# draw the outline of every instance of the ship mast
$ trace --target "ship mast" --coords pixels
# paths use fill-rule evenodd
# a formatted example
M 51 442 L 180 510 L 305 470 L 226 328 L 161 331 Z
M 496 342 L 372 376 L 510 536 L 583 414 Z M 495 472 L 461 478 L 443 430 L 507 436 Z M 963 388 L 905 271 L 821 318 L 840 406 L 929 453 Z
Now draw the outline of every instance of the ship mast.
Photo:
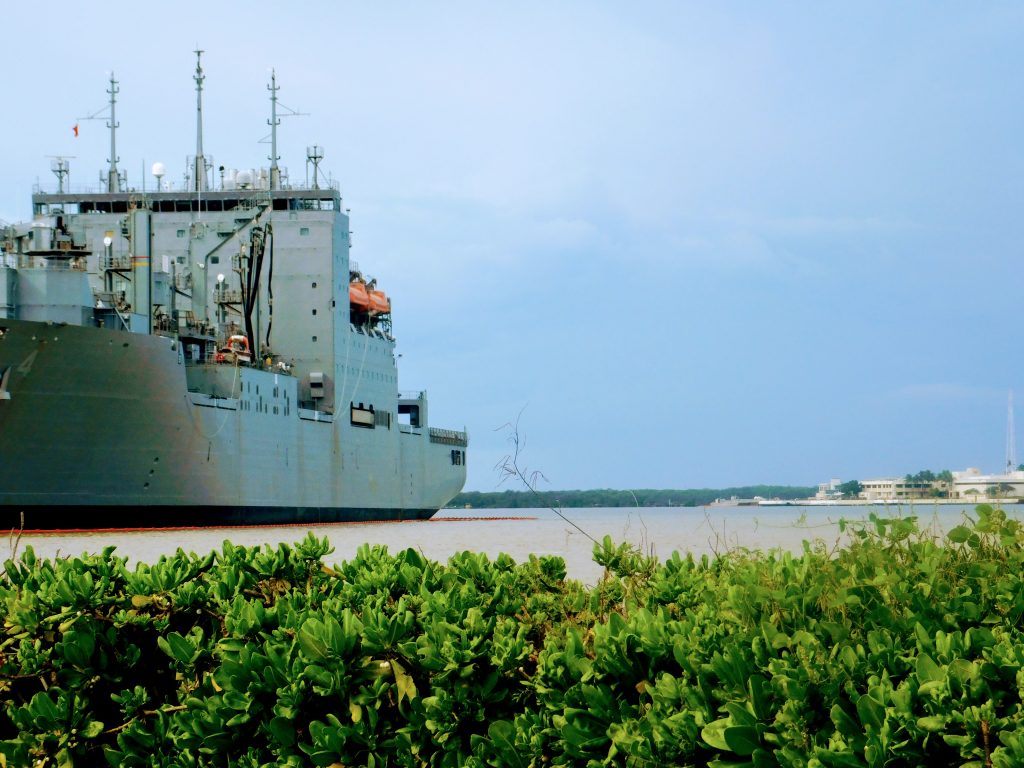
M 193 176 L 194 191 L 201 192 L 207 190 L 206 167 L 203 153 L 202 132 L 202 85 L 205 78 L 201 65 L 201 54 L 205 51 L 195 50 L 197 57 L 196 73 L 194 79 L 196 83 L 197 101 L 197 134 L 196 153 L 194 161 Z
M 272 69 L 271 78 L 271 84 L 267 87 L 271 94 L 271 117 L 268 123 L 271 127 L 271 154 L 268 159 L 271 161 L 270 174 L 270 190 L 276 190 L 280 188 L 280 170 L 278 164 L 279 157 L 277 153 L 277 127 L 280 123 L 280 119 L 277 116 L 277 92 L 279 88 L 276 84 L 276 72 Z
M 118 87 L 118 81 L 115 80 L 113 72 L 110 74 L 110 87 L 107 92 L 110 96 L 110 118 L 106 126 L 110 129 L 110 150 L 108 178 L 107 183 L 109 193 L 116 193 L 121 191 L 120 178 L 116 165 L 118 158 L 116 152 L 116 130 L 119 125 L 116 120 L 116 96 L 119 91 Z

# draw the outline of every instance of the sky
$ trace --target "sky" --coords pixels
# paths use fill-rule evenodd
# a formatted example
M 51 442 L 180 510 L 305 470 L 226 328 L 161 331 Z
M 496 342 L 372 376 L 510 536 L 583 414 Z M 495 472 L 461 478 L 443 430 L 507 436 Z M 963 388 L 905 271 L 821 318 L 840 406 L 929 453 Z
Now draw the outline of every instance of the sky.
M 0 221 L 27 220 L 33 184 L 55 189 L 50 156 L 71 155 L 71 185 L 95 184 L 110 152 L 105 123 L 79 119 L 104 109 L 110 70 L 119 81 L 118 155 L 132 187 L 156 160 L 179 182 L 195 146 L 194 48 L 204 48 L 204 150 L 227 167 L 266 167 L 269 71 L 276 70 L 282 105 L 306 114 L 283 119 L 278 146 L 293 183 L 305 179 L 305 146 L 318 143 L 351 211 L 355 260 L 393 299 L 401 390 L 428 389 L 431 424 L 470 431 L 467 490 L 521 489 L 495 469 L 511 451 L 510 425 L 518 425 L 521 469 L 543 473 L 540 489 L 723 487 L 765 483 L 803 485 L 974 466 L 993 472 L 1005 467 L 1008 392 L 1024 404 L 1024 366 L 1019 343 L 1024 240 L 1023 3 L 809 3 L 678 2 L 200 3 L 184 0 L 175 4 L 51 2 L 45 19 L 27 2 L 7 8 L 0 60 L 6 76 Z

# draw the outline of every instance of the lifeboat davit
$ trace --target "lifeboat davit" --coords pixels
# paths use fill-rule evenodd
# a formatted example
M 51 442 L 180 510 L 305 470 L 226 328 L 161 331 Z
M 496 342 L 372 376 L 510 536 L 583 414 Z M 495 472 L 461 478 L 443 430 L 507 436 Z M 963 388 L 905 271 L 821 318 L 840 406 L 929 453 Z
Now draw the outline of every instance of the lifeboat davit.
M 349 293 L 349 299 L 351 307 L 365 311 L 369 311 L 371 307 L 371 300 L 370 293 L 367 289 L 366 284 L 357 280 L 350 282 Z
M 383 314 L 390 313 L 391 309 L 390 302 L 386 295 L 383 291 L 373 290 L 369 292 L 370 308 L 370 312 L 374 314 Z

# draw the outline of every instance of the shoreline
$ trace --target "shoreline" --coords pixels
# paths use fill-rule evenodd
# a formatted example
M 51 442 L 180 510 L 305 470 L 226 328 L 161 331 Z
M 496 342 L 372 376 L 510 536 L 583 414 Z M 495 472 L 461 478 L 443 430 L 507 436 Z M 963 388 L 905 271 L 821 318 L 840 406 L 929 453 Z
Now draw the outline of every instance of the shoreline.
M 1017 497 L 974 499 L 922 498 L 866 500 L 862 499 L 840 500 L 823 499 L 767 500 L 760 500 L 748 506 L 806 506 L 810 507 L 831 506 L 872 507 L 931 506 L 953 505 L 957 506 L 974 505 L 986 503 L 999 506 L 1020 504 L 1022 500 Z

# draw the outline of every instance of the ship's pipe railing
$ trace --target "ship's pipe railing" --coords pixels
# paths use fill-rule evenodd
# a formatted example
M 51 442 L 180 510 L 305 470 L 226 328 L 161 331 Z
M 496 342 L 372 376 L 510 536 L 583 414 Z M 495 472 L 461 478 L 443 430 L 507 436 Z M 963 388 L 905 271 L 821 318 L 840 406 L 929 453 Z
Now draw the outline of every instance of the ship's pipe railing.
M 19 260 L 15 255 L 6 266 L 10 266 L 19 269 L 34 269 L 56 271 L 87 271 L 87 266 L 84 259 L 48 259 L 37 253 L 22 253 Z
M 260 193 L 267 194 L 273 191 L 307 191 L 319 193 L 325 190 L 340 191 L 339 180 L 331 179 L 319 183 L 317 189 L 306 183 L 296 184 L 283 184 L 276 190 L 271 190 L 267 187 L 216 186 L 211 188 L 209 192 L 235 192 L 244 197 L 246 193 L 254 197 Z M 62 192 L 56 188 L 37 183 L 32 186 L 32 193 L 38 195 L 83 195 L 110 194 L 106 182 L 99 184 L 65 184 Z M 141 189 L 134 187 L 124 189 L 113 195 L 133 195 L 137 196 L 173 193 L 181 194 L 194 191 L 187 186 L 174 184 L 165 180 L 161 189 Z
M 130 256 L 101 256 L 101 267 L 105 270 L 127 271 L 132 269 L 132 261 Z
M 429 427 L 429 436 L 430 442 L 463 447 L 468 446 L 468 437 L 466 432 Z
M 214 296 L 215 303 L 222 304 L 242 304 L 242 295 L 240 290 L 220 290 L 215 292 Z

